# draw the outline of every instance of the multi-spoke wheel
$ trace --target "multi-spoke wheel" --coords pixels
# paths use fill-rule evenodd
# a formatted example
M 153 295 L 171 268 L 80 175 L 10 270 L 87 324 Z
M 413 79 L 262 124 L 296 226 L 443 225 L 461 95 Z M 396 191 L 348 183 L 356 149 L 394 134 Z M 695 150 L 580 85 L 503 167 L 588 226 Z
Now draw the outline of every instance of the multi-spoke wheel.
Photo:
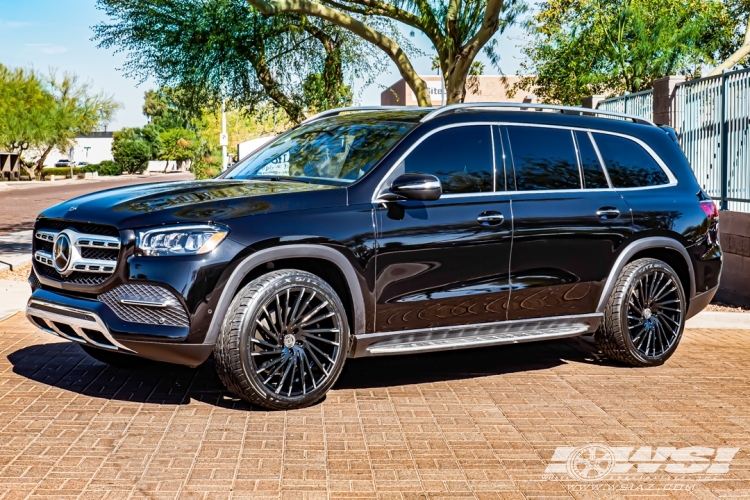
M 341 371 L 349 347 L 349 329 L 343 305 L 334 290 L 324 281 L 312 274 L 295 270 L 282 270 L 270 273 L 251 282 L 237 294 L 229 309 L 214 351 L 219 376 L 230 391 L 244 399 L 271 409 L 285 409 L 307 406 L 320 399 L 335 382 Z
M 637 366 L 650 366 L 662 364 L 673 354 L 680 340 L 684 326 L 686 307 L 686 301 L 683 288 L 678 276 L 670 266 L 660 260 L 652 259 L 640 259 L 627 265 L 619 278 L 605 311 L 604 323 L 596 333 L 596 340 L 601 350 L 609 357 Z

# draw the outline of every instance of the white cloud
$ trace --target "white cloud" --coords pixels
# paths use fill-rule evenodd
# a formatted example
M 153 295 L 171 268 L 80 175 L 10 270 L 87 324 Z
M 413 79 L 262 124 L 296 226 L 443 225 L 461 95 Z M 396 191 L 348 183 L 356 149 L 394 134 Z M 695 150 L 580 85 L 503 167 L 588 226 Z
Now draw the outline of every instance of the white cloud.
M 68 51 L 68 47 L 58 45 L 41 43 L 37 43 L 33 44 L 25 44 L 25 47 L 34 51 L 50 55 L 63 53 Z
M 4 29 L 19 29 L 29 27 L 33 25 L 33 23 L 24 21 L 18 21 L 6 20 L 0 19 L 0 26 Z

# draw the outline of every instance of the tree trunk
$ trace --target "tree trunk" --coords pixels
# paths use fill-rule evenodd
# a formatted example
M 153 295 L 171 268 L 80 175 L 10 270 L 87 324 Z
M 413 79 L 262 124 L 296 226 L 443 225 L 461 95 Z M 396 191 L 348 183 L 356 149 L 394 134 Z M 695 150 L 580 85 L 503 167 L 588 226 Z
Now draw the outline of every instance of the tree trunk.
M 347 29 L 383 50 L 396 65 L 402 77 L 414 92 L 420 106 L 432 107 L 427 85 L 418 75 L 411 62 L 402 49 L 394 40 L 377 31 L 355 18 L 339 10 L 308 0 L 246 0 L 265 15 L 269 16 L 285 12 L 296 12 L 317 17 Z
M 724 70 L 728 70 L 750 54 L 750 20 L 749 18 L 746 28 L 743 45 L 736 50 L 733 54 L 718 66 L 714 70 L 710 72 L 708 76 L 713 76 L 721 74 Z
M 42 175 L 43 167 L 47 157 L 52 150 L 54 146 L 48 146 L 45 150 L 40 158 L 37 162 L 36 169 L 36 176 L 37 180 L 42 180 Z

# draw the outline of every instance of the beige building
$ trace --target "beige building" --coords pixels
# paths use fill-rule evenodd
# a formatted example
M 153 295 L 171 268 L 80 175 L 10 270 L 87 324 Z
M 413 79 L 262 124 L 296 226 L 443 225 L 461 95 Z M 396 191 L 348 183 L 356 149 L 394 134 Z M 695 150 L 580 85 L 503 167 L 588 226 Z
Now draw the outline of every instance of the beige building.
M 525 91 L 518 91 L 513 97 L 509 97 L 508 93 L 519 80 L 520 76 L 510 75 L 506 76 L 496 75 L 483 75 L 478 77 L 478 88 L 474 92 L 468 84 L 465 102 L 520 102 L 533 103 L 538 102 L 532 92 Z M 401 79 L 381 93 L 381 105 L 397 105 L 414 106 L 418 105 L 416 96 L 403 79 Z M 426 75 L 421 77 L 427 84 L 434 107 L 442 104 L 442 92 L 441 77 L 437 75 Z

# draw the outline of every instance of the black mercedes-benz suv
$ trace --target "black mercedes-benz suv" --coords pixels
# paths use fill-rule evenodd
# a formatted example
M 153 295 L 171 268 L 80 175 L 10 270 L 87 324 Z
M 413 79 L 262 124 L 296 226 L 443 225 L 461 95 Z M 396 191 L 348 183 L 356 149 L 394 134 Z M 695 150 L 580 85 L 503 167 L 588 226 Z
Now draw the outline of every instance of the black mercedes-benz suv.
M 213 354 L 220 379 L 236 396 L 273 410 L 300 407 L 317 402 L 336 382 L 346 358 L 423 352 L 552 339 L 593 333 L 602 352 L 614 360 L 637 366 L 660 365 L 675 352 L 686 320 L 707 306 L 717 289 L 722 265 L 716 206 L 699 186 L 671 130 L 640 118 L 578 108 L 488 103 L 426 108 L 347 108 L 316 115 L 262 147 L 213 180 L 160 183 L 113 189 L 79 197 L 45 210 L 36 221 L 28 318 L 42 330 L 76 342 L 95 359 L 119 365 L 142 358 L 196 366 Z

